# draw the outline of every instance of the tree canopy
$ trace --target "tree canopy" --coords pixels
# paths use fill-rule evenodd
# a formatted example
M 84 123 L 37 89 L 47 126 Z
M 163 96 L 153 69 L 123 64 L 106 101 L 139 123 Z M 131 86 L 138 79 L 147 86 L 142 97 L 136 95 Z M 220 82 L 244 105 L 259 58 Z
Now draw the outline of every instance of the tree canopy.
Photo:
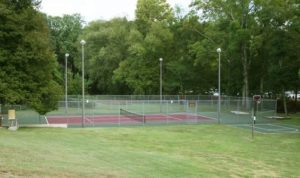
M 300 84 L 299 72 L 300 68 L 300 5 L 298 0 L 283 1 L 279 0 L 268 1 L 260 0 L 194 0 L 191 5 L 190 12 L 183 14 L 178 6 L 175 10 L 164 0 L 137 0 L 136 19 L 131 21 L 124 18 L 117 18 L 106 21 L 100 20 L 84 24 L 79 14 L 67 15 L 60 17 L 45 16 L 38 11 L 38 1 L 25 0 L 19 1 L 0 0 L 0 63 L 2 67 L 0 71 L 0 99 L 2 103 L 13 103 L 24 102 L 29 103 L 33 106 L 40 105 L 48 105 L 52 102 L 41 101 L 48 94 L 54 98 L 55 90 L 59 90 L 64 84 L 64 59 L 65 53 L 69 53 L 69 78 L 70 90 L 69 94 L 81 94 L 81 51 L 79 42 L 82 38 L 86 40 L 86 86 L 88 94 L 159 94 L 160 63 L 158 58 L 163 58 L 163 94 L 209 94 L 216 91 L 218 78 L 218 57 L 217 48 L 221 47 L 221 85 L 222 94 L 247 97 L 256 94 L 271 94 L 275 97 L 280 95 L 284 96 L 284 91 L 298 91 Z
M 0 100 L 2 104 L 13 104 L 24 103 L 30 105 L 39 112 L 43 114 L 48 111 L 53 109 L 56 105 L 49 104 L 52 100 L 55 101 L 54 97 L 47 98 L 43 97 L 52 93 L 60 94 L 60 86 L 53 79 L 53 75 L 57 64 L 54 53 L 49 46 L 49 34 L 46 17 L 36 10 L 38 3 L 37 1 L 21 0 L 23 1 L 10 1 L 0 0 L 0 17 L 1 21 L 0 26 L 0 64 L 1 68 L 0 73 Z M 47 105 L 48 110 L 40 110 L 41 105 Z
M 195 0 L 191 5 L 191 11 L 182 16 L 181 9 L 177 7 L 175 12 L 165 0 L 138 0 L 136 10 L 136 19 L 130 22 L 125 18 L 118 18 L 107 21 L 96 21 L 90 23 L 82 29 L 82 33 L 74 44 L 77 48 L 79 39 L 85 39 L 87 43 L 87 67 L 88 93 L 93 94 L 159 94 L 159 58 L 163 58 L 163 94 L 206 94 L 216 91 L 217 85 L 218 55 L 215 49 L 222 47 L 221 60 L 221 78 L 223 94 L 246 97 L 255 94 L 263 94 L 268 93 L 279 94 L 284 90 L 292 90 L 297 91 L 299 87 L 299 79 L 298 75 L 299 65 L 299 1 L 276 1 L 268 2 L 260 0 L 236 0 L 232 1 L 226 0 Z M 80 68 L 77 64 L 77 69 L 72 72 L 80 74 Z M 75 51 L 79 57 L 80 50 Z

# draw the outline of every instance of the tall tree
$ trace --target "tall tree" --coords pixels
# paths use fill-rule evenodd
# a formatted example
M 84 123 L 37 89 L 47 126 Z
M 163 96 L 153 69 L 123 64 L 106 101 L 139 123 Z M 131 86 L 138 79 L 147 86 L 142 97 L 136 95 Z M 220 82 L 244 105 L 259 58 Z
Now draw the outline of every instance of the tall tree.
M 204 94 L 212 89 L 217 87 L 217 74 L 216 70 L 217 60 L 217 55 L 215 51 L 217 35 L 211 27 L 213 25 L 209 23 L 201 23 L 199 18 L 195 12 L 192 11 L 186 15 L 182 16 L 176 14 L 177 18 L 172 25 L 171 29 L 174 34 L 174 38 L 172 46 L 172 60 L 167 65 L 167 77 L 169 82 L 165 82 L 168 88 L 166 88 L 174 94 L 182 93 L 183 94 Z
M 169 27 L 174 16 L 172 10 L 166 2 L 165 0 L 139 0 L 137 4 L 135 26 L 136 24 L 136 29 L 132 29 L 129 35 L 129 42 L 130 46 L 128 50 L 128 58 L 124 61 L 122 61 L 119 68 L 114 73 L 115 82 L 124 81 L 133 92 L 135 94 L 159 94 L 159 58 L 164 58 L 164 64 L 171 60 L 170 56 L 173 39 L 173 35 L 170 30 Z
M 54 101 L 57 99 L 52 97 L 48 98 L 40 97 L 52 93 L 60 94 L 60 88 L 57 83 L 53 81 L 53 75 L 56 65 L 54 54 L 49 46 L 50 45 L 47 25 L 45 16 L 40 13 L 36 10 L 38 7 L 38 2 L 29 0 L 13 1 L 0 0 L 0 17 L 1 21 L 0 28 L 0 64 L 1 68 L 0 77 L 0 101 L 5 104 L 22 103 L 28 104 L 38 111 L 37 107 L 43 105 L 48 105 L 48 111 L 53 109 L 54 106 L 44 101 L 49 100 Z M 49 85 L 54 86 L 52 89 L 48 88 Z
M 84 29 L 84 33 L 81 37 L 87 40 L 86 51 L 88 51 L 87 56 L 86 65 L 88 69 L 87 71 L 87 75 L 89 86 L 89 92 L 92 94 L 118 94 L 126 92 L 127 87 L 120 82 L 115 84 L 112 79 L 113 77 L 113 71 L 119 67 L 119 63 L 127 58 L 128 41 L 127 40 L 132 23 L 128 22 L 126 18 L 117 18 L 109 21 L 96 21 L 91 23 Z
M 249 70 L 252 58 L 251 57 L 250 44 L 251 38 L 254 34 L 255 30 L 254 19 L 253 14 L 255 5 L 253 0 L 233 0 L 235 1 L 227 0 L 215 0 L 209 1 L 195 0 L 195 6 L 204 11 L 202 17 L 204 20 L 213 21 L 218 24 L 219 24 L 220 30 L 227 34 L 226 41 L 223 41 L 223 47 L 227 46 L 226 52 L 230 55 L 230 60 L 240 62 L 242 70 L 243 76 L 242 94 L 243 98 L 248 97 L 249 95 Z M 247 104 L 247 101 L 242 103 Z
M 74 14 L 72 15 L 65 15 L 62 17 L 57 17 L 49 16 L 47 17 L 48 25 L 50 29 L 51 45 L 55 52 L 57 60 L 60 66 L 59 70 L 56 74 L 56 79 L 62 86 L 64 82 L 64 78 L 65 54 L 69 52 L 68 63 L 68 69 L 69 67 L 68 73 L 69 87 L 68 94 L 79 94 L 82 87 L 78 87 L 77 84 L 80 83 L 80 78 L 78 78 L 78 72 L 79 74 L 78 66 L 76 66 L 76 60 L 79 55 L 78 46 L 78 38 L 82 33 L 83 27 L 83 23 L 82 17 L 78 14 Z
M 259 7 L 257 11 L 257 21 L 265 28 L 263 33 L 268 34 L 268 38 L 264 38 L 267 42 L 263 47 L 264 49 L 268 49 L 268 63 L 269 67 L 267 71 L 269 76 L 268 86 L 273 93 L 281 93 L 282 98 L 284 102 L 285 113 L 288 114 L 286 103 L 285 91 L 294 90 L 296 94 L 299 88 L 300 84 L 299 80 L 297 76 L 297 72 L 300 67 L 300 52 L 299 54 L 300 46 L 299 39 L 300 35 L 299 28 L 299 15 L 297 15 L 297 11 L 299 14 L 299 2 L 295 1 L 273 1 L 269 3 L 263 2 L 265 1 L 261 1 L 257 6 Z

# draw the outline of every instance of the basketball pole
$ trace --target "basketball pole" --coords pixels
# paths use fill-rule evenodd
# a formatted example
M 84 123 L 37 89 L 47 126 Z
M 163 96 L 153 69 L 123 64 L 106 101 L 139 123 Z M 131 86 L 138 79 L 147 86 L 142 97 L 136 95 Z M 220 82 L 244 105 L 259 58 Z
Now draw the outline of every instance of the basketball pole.
M 220 124 L 220 118 L 221 102 L 221 73 L 220 69 L 221 61 L 220 63 L 221 59 L 221 50 L 222 52 L 221 48 L 218 48 L 217 51 L 219 55 L 218 66 L 218 111 L 217 116 L 218 120 L 218 124 Z
M 163 58 L 159 58 L 160 64 L 160 113 L 162 113 L 162 66 Z
M 253 110 L 252 127 L 252 139 L 254 139 L 254 133 L 256 121 L 256 116 L 258 109 L 258 104 L 259 104 L 261 100 L 261 96 L 259 95 L 254 95 L 253 98 L 253 106 L 252 110 Z
M 253 106 L 252 110 L 253 114 L 252 119 L 252 139 L 254 139 L 254 120 L 256 116 L 255 109 L 255 107 L 256 103 L 255 105 L 256 101 L 253 100 Z

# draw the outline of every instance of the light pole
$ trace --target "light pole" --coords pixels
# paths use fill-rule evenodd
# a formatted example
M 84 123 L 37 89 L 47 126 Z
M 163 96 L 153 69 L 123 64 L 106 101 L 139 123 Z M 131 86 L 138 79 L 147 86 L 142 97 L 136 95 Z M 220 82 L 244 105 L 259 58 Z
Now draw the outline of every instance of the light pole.
M 218 124 L 220 124 L 220 118 L 221 102 L 221 72 L 220 68 L 221 62 L 220 64 L 221 58 L 221 50 L 222 52 L 221 48 L 218 48 L 217 51 L 218 55 L 219 53 L 218 68 L 218 116 L 217 114 L 218 120 Z
M 69 55 L 69 53 L 66 53 L 65 56 L 65 113 L 67 113 L 68 109 L 68 95 L 67 97 L 68 93 L 68 89 L 67 80 L 68 82 L 67 73 L 67 62 Z
M 85 40 L 81 40 L 80 43 L 82 47 L 82 127 L 84 127 L 85 113 L 85 90 L 84 75 L 84 46 L 86 43 L 86 41 Z
M 160 64 L 160 112 L 162 112 L 162 66 L 163 58 L 159 58 Z

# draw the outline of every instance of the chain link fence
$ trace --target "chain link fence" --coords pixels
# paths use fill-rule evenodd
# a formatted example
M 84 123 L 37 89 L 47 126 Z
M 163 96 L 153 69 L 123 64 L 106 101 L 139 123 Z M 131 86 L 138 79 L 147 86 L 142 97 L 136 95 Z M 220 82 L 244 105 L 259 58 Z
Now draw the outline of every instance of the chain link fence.
M 58 109 L 47 114 L 47 120 L 40 116 L 29 108 L 23 107 L 15 107 L 17 111 L 17 118 L 20 125 L 35 124 L 66 124 L 70 127 L 89 127 L 106 126 L 139 125 L 153 125 L 176 124 L 200 124 L 209 123 L 236 124 L 247 124 L 252 122 L 253 108 L 252 98 L 244 98 L 221 96 L 221 107 L 220 118 L 217 117 L 218 113 L 218 97 L 214 96 L 188 95 L 189 96 L 177 95 L 167 95 L 163 96 L 161 101 L 159 95 L 97 95 L 95 96 L 86 96 L 84 103 L 84 113 L 83 110 L 81 96 L 68 96 L 68 101 L 63 100 L 58 102 Z M 275 116 L 277 104 L 276 100 L 266 99 L 262 99 L 257 109 L 256 120 L 257 123 L 270 123 L 276 121 L 269 116 Z M 7 120 L 5 114 L 1 114 L 5 117 L 2 121 L 2 125 L 7 125 Z

